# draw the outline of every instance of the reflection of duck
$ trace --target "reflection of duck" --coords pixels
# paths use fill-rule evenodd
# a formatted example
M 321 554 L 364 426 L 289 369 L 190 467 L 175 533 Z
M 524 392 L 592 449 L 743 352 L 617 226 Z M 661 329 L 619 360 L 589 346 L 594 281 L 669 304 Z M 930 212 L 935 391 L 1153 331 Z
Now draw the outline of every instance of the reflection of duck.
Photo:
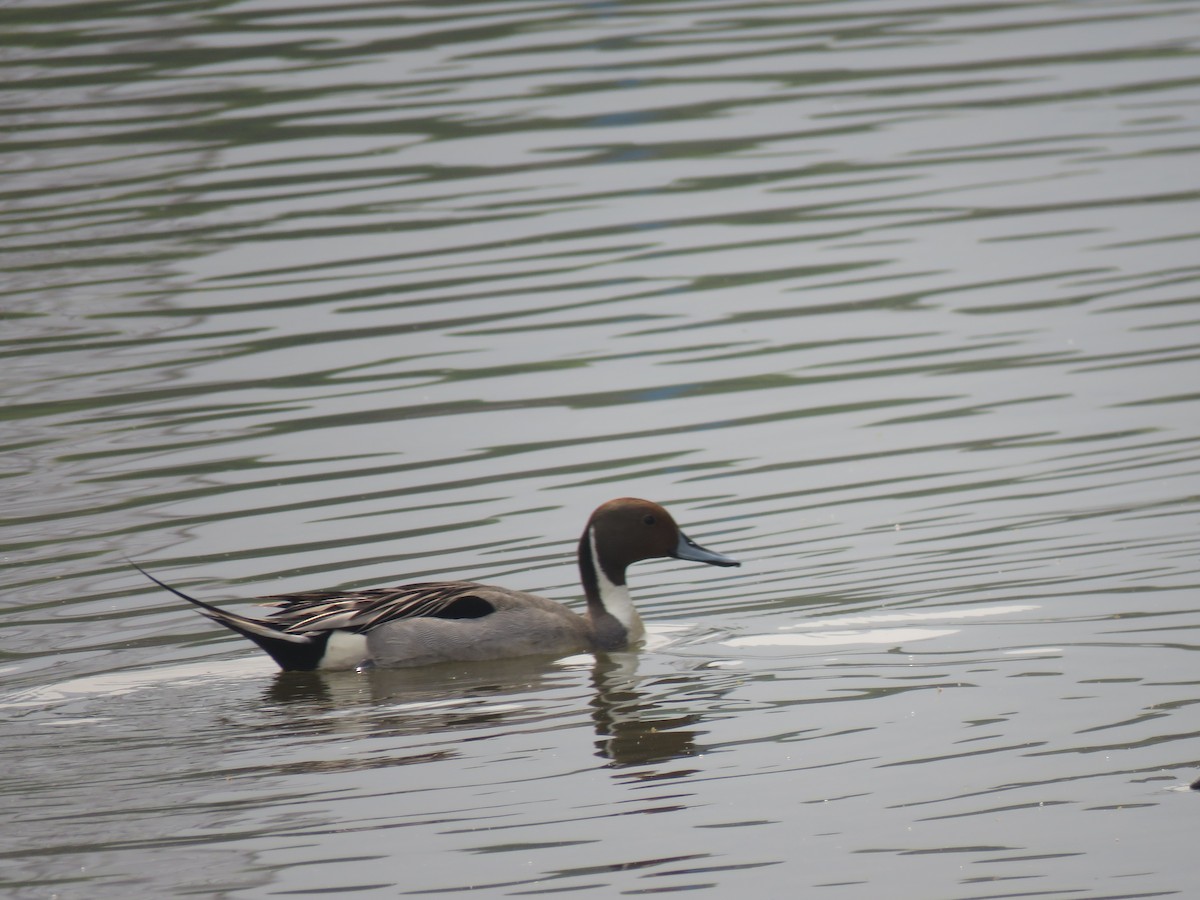
M 596 695 L 591 704 L 596 733 L 598 754 L 616 766 L 635 765 L 693 756 L 698 752 L 695 745 L 697 732 L 688 728 L 700 722 L 703 716 L 693 713 L 665 717 L 655 711 L 656 704 L 635 688 L 636 657 L 628 653 L 598 658 L 592 674 Z
M 477 739 L 482 728 L 510 734 L 516 726 L 557 727 L 576 720 L 584 657 L 563 661 L 528 657 L 496 661 L 447 663 L 416 668 L 376 668 L 363 672 L 279 672 L 264 696 L 269 706 L 288 707 L 280 719 L 282 728 L 309 734 L 320 729 L 374 737 L 401 735 L 418 736 L 427 743 L 404 755 L 405 763 L 459 756 L 458 742 L 444 740 L 446 735 L 467 730 Z M 659 709 L 659 698 L 638 689 L 637 655 L 632 653 L 597 654 L 589 675 L 594 694 L 589 701 L 597 754 L 616 768 L 696 756 L 696 726 L 704 717 L 698 713 L 665 712 Z M 354 769 L 397 765 L 395 756 L 378 757 L 321 761 L 321 768 Z
M 546 695 L 571 685 L 572 693 L 588 661 L 587 657 L 559 660 L 531 656 L 518 658 L 473 662 L 450 662 L 420 667 L 325 671 L 278 672 L 264 696 L 269 703 L 304 708 L 311 712 L 358 711 L 366 715 L 339 715 L 330 723 L 337 728 L 410 734 L 429 734 L 529 715 L 542 716 L 539 704 L 527 702 L 532 695 Z
M 584 616 L 538 595 L 467 582 L 436 582 L 354 592 L 315 592 L 261 598 L 282 607 L 267 620 L 251 619 L 196 600 L 143 572 L 156 583 L 198 607 L 203 614 L 257 643 L 285 670 L 343 669 L 371 665 L 410 667 L 450 661 L 486 660 L 537 655 L 562 656 L 581 651 L 624 649 L 645 633 L 626 586 L 626 567 L 640 560 L 668 557 L 723 566 L 738 566 L 739 562 L 699 546 L 684 535 L 664 507 L 645 500 L 622 498 L 604 504 L 594 511 L 579 542 L 578 561 L 587 604 Z

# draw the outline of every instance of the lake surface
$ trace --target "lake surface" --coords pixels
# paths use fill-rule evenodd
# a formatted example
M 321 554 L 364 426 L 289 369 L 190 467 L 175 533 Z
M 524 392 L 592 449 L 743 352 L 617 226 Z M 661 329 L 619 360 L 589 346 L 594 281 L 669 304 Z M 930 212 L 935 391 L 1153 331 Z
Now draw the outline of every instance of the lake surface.
M 12 898 L 633 895 L 952 899 L 1194 897 L 1200 715 L 1200 2 L 824 3 L 278 3 L 274 2 L 27 3 L 0 11 L 4 180 L 0 181 L 0 557 L 0 762 L 3 766 L 0 889 Z M 665 502 L 695 540 L 745 561 L 741 570 L 648 562 L 630 580 L 652 636 L 640 653 L 412 671 L 281 676 L 265 655 L 144 580 L 126 558 L 202 598 L 238 609 L 260 594 L 460 577 L 576 600 L 575 541 L 596 504 L 626 494 Z

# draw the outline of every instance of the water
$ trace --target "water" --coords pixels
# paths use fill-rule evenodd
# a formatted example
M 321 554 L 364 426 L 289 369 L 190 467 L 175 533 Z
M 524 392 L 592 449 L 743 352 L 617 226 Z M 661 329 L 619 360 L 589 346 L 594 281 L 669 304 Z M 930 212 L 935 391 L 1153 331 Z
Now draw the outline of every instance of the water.
M 907 5 L 875 3 L 452 4 L 58 3 L 5 9 L 0 309 L 3 580 L 0 883 L 11 897 L 704 893 L 853 898 L 1148 897 L 1192 895 L 1197 735 L 1199 440 L 1200 3 L 1122 2 Z M 463 577 L 574 599 L 573 543 L 593 506 L 620 494 L 664 501 L 697 540 L 746 561 L 740 571 L 652 562 L 631 579 L 652 640 L 642 653 L 399 674 L 280 676 L 267 658 L 144 581 L 125 558 L 218 603 L 291 590 Z

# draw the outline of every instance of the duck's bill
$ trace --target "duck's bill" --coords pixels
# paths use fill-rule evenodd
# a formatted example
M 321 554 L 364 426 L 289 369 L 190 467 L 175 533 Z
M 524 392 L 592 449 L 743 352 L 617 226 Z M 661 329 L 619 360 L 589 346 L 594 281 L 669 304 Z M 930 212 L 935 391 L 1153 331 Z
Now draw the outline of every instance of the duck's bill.
M 675 551 L 671 555 L 680 560 L 692 561 L 727 567 L 740 566 L 740 562 L 724 555 L 707 549 L 697 544 L 681 532 Z

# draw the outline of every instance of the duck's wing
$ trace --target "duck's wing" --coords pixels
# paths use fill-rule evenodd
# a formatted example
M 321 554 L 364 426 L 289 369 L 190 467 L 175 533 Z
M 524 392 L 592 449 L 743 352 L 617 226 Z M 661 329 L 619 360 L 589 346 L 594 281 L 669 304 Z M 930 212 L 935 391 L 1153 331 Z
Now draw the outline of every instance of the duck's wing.
M 260 602 L 278 607 L 269 617 L 275 626 L 288 633 L 341 630 L 364 633 L 392 621 L 411 618 L 427 618 L 458 619 L 481 618 L 495 612 L 496 606 L 482 595 L 493 593 L 498 589 L 468 582 L 429 582 L 386 588 L 346 592 L 312 592 L 259 598 Z

